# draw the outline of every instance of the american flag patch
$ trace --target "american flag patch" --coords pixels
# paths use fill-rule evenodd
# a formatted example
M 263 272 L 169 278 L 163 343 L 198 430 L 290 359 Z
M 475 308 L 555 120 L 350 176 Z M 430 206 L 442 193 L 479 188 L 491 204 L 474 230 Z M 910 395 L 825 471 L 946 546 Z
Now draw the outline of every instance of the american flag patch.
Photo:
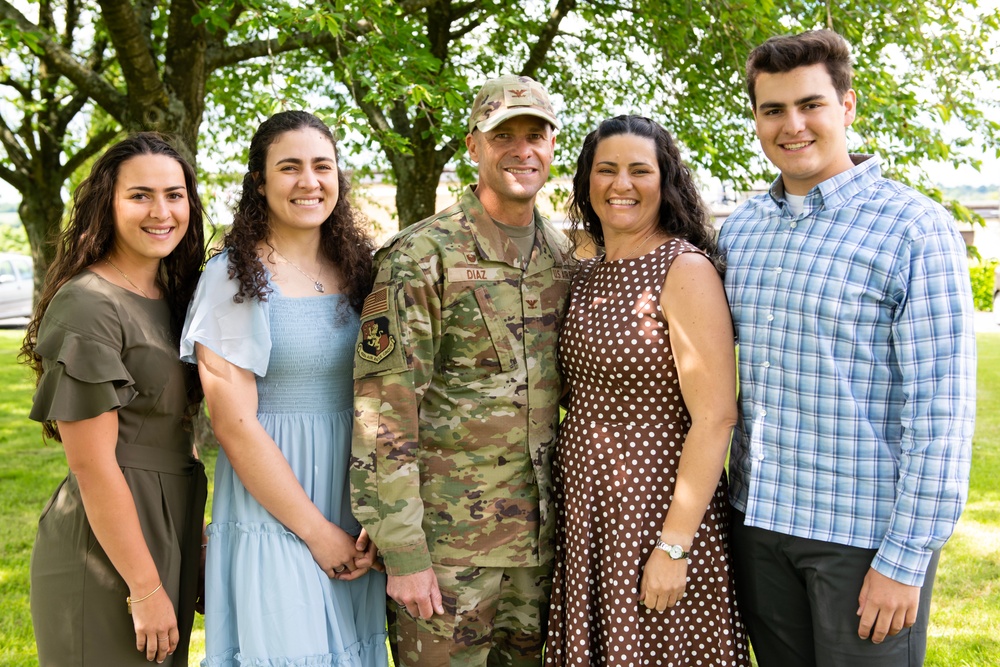
M 384 287 L 373 292 L 366 297 L 360 317 L 366 319 L 374 315 L 388 311 L 388 287 Z

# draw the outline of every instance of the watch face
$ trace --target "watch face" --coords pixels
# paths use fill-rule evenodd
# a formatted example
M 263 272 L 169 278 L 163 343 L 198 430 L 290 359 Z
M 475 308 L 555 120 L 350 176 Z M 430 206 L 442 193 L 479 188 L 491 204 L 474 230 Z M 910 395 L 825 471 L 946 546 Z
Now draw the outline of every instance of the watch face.
M 668 553 L 671 558 L 675 560 L 680 559 L 683 553 L 682 548 L 678 545 L 672 545 L 669 549 Z

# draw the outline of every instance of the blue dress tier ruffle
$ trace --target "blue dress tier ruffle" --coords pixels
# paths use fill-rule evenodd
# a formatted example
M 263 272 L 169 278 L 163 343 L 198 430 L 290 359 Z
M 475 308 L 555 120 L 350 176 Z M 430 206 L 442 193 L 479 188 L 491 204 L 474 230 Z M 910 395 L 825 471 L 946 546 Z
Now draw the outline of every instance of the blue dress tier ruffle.
M 388 662 L 385 643 L 385 576 L 374 571 L 352 582 L 331 580 L 319 569 L 306 544 L 261 506 L 242 484 L 222 450 L 216 468 L 206 572 L 206 654 L 202 667 L 384 667 Z M 284 455 L 306 493 L 327 518 L 354 536 L 362 529 L 351 513 L 348 472 L 353 416 L 353 352 L 359 325 L 358 316 L 342 294 L 289 299 L 272 282 L 267 301 L 232 302 L 238 283 L 228 278 L 228 255 L 223 253 L 208 262 L 187 315 L 181 346 L 182 359 L 194 361 L 194 343 L 201 343 L 238 367 L 253 371 L 257 377 L 258 419 Z

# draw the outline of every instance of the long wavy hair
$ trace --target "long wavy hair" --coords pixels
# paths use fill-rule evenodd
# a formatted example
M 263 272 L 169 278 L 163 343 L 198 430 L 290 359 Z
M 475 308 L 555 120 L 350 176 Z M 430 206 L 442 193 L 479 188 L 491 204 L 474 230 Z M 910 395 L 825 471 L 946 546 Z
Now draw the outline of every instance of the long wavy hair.
M 266 241 L 269 231 L 269 207 L 262 190 L 265 180 L 267 155 L 270 147 L 286 132 L 313 128 L 328 139 L 336 152 L 336 142 L 329 128 L 316 116 L 304 111 L 285 111 L 274 115 L 261 124 L 251 140 L 247 169 L 232 226 L 225 236 L 223 245 L 229 252 L 229 276 L 238 280 L 239 288 L 233 299 L 239 304 L 246 298 L 265 300 L 270 291 L 264 267 L 258 259 L 257 246 Z M 320 227 L 320 248 L 326 258 L 336 264 L 345 280 L 344 291 L 352 307 L 360 313 L 365 298 L 372 288 L 372 259 L 374 244 L 364 226 L 362 216 L 350 205 L 348 195 L 351 183 L 338 165 L 338 200 L 331 214 Z
M 122 165 L 132 158 L 144 155 L 164 155 L 174 160 L 182 167 L 189 206 L 189 222 L 187 230 L 177 247 L 166 257 L 161 260 L 156 282 L 170 308 L 172 333 L 175 339 L 179 338 L 187 306 L 196 286 L 204 259 L 203 207 L 198 194 L 195 170 L 171 144 L 166 136 L 154 132 L 144 132 L 131 135 L 108 149 L 94 164 L 89 175 L 76 189 L 68 225 L 56 239 L 56 257 L 49 269 L 32 318 L 28 324 L 19 359 L 34 370 L 37 382 L 42 373 L 41 357 L 35 351 L 39 326 L 52 300 L 61 287 L 88 267 L 107 257 L 115 244 L 115 192 Z M 194 404 L 201 399 L 196 373 L 192 373 L 189 397 Z M 45 435 L 59 440 L 54 423 L 47 423 L 43 425 Z
M 621 115 L 603 121 L 598 128 L 587 135 L 577 161 L 577 167 L 573 180 L 573 190 L 568 203 L 568 213 L 573 238 L 577 238 L 580 227 L 591 236 L 596 244 L 603 247 L 605 242 L 603 227 L 592 205 L 590 194 L 590 178 L 597 146 L 602 140 L 612 136 L 628 134 L 649 138 L 654 142 L 661 179 L 658 229 L 673 237 L 685 239 L 708 254 L 717 267 L 722 267 L 717 255 L 716 237 L 707 208 L 703 201 L 691 171 L 683 162 L 676 144 L 667 130 L 650 119 L 632 115 Z

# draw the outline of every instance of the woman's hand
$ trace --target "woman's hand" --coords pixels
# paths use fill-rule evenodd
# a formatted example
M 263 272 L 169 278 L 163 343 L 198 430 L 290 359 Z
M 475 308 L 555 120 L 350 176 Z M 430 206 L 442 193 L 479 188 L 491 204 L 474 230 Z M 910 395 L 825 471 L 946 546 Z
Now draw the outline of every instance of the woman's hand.
M 377 548 L 368 535 L 367 531 L 363 527 L 361 532 L 355 543 L 356 555 L 354 561 L 355 569 L 352 571 L 345 571 L 337 574 L 336 579 L 344 581 L 348 581 L 359 578 L 365 574 L 371 569 L 375 569 L 384 570 L 384 566 L 377 561 L 378 553 Z
M 687 566 L 687 559 L 672 560 L 666 553 L 658 549 L 654 549 L 646 563 L 641 577 L 639 601 L 644 603 L 647 608 L 662 611 L 675 605 L 683 596 L 686 588 Z
M 327 576 L 331 578 L 342 578 L 337 576 L 353 574 L 357 569 L 355 559 L 361 555 L 356 547 L 356 540 L 335 524 L 324 519 L 304 540 L 316 562 Z
M 168 655 L 174 654 L 179 642 L 179 632 L 175 612 L 171 600 L 162 587 L 147 599 L 132 602 L 132 615 L 136 637 L 136 649 L 145 653 L 147 660 L 162 663 Z M 140 592 L 139 598 L 146 593 Z
M 251 371 L 239 368 L 199 343 L 196 347 L 199 372 L 215 433 L 233 468 L 245 487 L 261 505 L 289 530 L 305 542 L 314 560 L 328 577 L 356 570 L 355 559 L 359 555 L 354 538 L 325 518 L 301 485 L 284 455 L 257 419 L 258 398 L 255 377 Z
M 206 576 L 207 554 L 207 539 L 203 534 L 202 539 L 202 544 L 200 549 L 199 566 L 195 607 L 195 612 L 205 615 L 205 588 Z
M 57 422 L 69 466 L 77 477 L 84 506 L 90 526 L 115 569 L 127 584 L 132 598 L 132 613 L 137 651 L 145 652 L 147 660 L 161 662 L 175 651 L 180 639 L 174 607 L 166 591 L 155 588 L 162 579 L 144 538 L 134 499 L 120 468 L 115 454 L 118 435 L 118 416 L 115 410 L 86 420 Z
M 360 551 L 364 551 L 366 556 L 355 562 L 366 562 L 370 560 L 371 563 L 370 568 L 380 572 L 385 572 L 385 565 L 381 557 L 377 546 L 371 541 L 366 529 L 362 528 L 362 531 L 357 541 L 356 546 Z

